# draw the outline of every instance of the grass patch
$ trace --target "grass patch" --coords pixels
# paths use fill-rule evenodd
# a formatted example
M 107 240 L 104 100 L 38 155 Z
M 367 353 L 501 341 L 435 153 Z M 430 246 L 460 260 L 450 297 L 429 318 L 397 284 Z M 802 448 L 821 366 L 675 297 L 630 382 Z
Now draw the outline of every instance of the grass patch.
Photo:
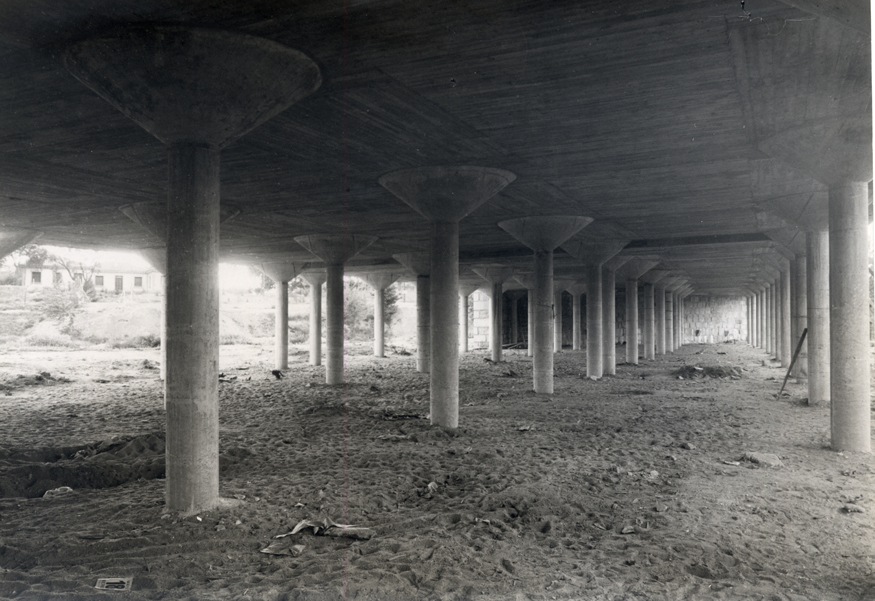
M 69 348 L 77 348 L 79 345 L 73 341 L 66 337 L 61 336 L 41 335 L 29 336 L 24 339 L 24 343 L 29 346 L 44 347 Z
M 112 341 L 111 347 L 119 349 L 126 348 L 154 348 L 160 346 L 160 337 L 158 336 L 150 334 L 131 338 L 126 338 L 119 340 Z

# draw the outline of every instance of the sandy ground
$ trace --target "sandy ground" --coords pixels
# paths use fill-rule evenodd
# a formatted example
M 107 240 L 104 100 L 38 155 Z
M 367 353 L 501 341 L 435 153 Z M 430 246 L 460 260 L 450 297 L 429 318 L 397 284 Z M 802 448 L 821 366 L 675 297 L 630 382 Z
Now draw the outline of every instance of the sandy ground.
M 530 393 L 531 361 L 520 351 L 508 351 L 504 364 L 489 364 L 483 352 L 466 355 L 461 368 L 461 430 L 453 437 L 428 426 L 427 378 L 415 372 L 413 356 L 369 357 L 365 345 L 351 349 L 345 387 L 324 386 L 322 369 L 307 366 L 301 351 L 282 380 L 272 378 L 268 347 L 222 346 L 221 422 L 222 496 L 239 500 L 236 506 L 185 518 L 163 513 L 163 412 L 156 351 L 15 351 L 0 356 L 0 599 L 444 599 L 683 599 L 846 600 L 875 599 L 875 503 L 872 456 L 832 452 L 828 447 L 829 407 L 807 407 L 804 387 L 791 382 L 787 396 L 774 400 L 784 374 L 762 352 L 740 344 L 688 345 L 675 354 L 636 366 L 620 365 L 617 376 L 595 381 L 584 379 L 583 353 L 563 352 L 556 359 L 556 393 L 550 397 Z M 370 540 L 314 535 L 312 528 L 279 539 L 303 519 L 325 519 L 372 529 Z M 685 365 L 737 367 L 738 377 L 678 379 L 674 372 Z M 99 578 L 132 578 L 130 592 L 96 591 Z M 783 465 L 775 467 L 742 459 L 746 453 L 775 454 Z M 41 496 L 66 484 L 73 492 Z M 273 543 L 279 555 L 260 552 Z

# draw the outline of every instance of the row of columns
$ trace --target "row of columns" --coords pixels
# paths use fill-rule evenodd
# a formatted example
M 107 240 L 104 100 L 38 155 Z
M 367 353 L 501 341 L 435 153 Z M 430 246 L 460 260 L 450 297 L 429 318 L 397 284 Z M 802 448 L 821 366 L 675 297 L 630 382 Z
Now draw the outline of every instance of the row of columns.
M 868 184 L 862 181 L 829 185 L 828 218 L 800 224 L 807 227 L 805 252 L 796 254 L 791 260 L 781 259 L 776 269 L 763 268 L 768 278 L 754 287 L 748 301 L 748 336 L 752 345 L 766 351 L 785 368 L 789 368 L 797 345 L 800 351 L 791 373 L 800 381 L 807 380 L 809 405 L 830 404 L 831 443 L 834 450 L 871 451 L 870 418 L 870 380 L 868 236 Z M 802 333 L 807 327 L 807 338 L 800 344 Z

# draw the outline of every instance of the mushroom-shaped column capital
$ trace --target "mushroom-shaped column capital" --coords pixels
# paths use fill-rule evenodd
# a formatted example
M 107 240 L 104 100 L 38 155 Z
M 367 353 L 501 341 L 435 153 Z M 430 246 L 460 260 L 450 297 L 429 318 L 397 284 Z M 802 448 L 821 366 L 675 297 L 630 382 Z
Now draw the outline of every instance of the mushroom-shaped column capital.
M 552 251 L 593 221 L 591 217 L 560 215 L 543 216 L 516 218 L 502 221 L 498 223 L 499 227 L 524 244 L 535 252 L 547 252 Z
M 293 239 L 328 265 L 337 265 L 342 264 L 376 241 L 378 237 L 356 234 L 341 233 L 343 234 L 317 234 L 298 236 Z
M 162 274 L 166 274 L 167 264 L 167 252 L 166 247 L 162 246 L 160 247 L 152 247 L 139 249 L 140 253 L 149 264 L 149 265 Z
M 390 286 L 400 278 L 402 274 L 397 272 L 369 272 L 371 273 L 354 274 L 368 284 L 375 290 L 384 290 Z
M 514 267 L 498 265 L 480 265 L 471 267 L 472 271 L 488 282 L 494 285 L 501 285 L 513 276 L 515 271 Z
M 0 258 L 1 258 L 30 243 L 41 236 L 43 232 L 27 229 L 23 229 L 0 227 Z
M 560 245 L 563 250 L 583 263 L 590 264 L 601 265 L 619 253 L 628 244 L 629 240 L 622 239 L 603 241 L 592 241 L 573 238 Z
M 618 275 L 628 280 L 637 280 L 647 272 L 658 264 L 659 260 L 655 260 L 636 258 L 634 258 L 629 261 L 618 271 Z
M 587 293 L 587 285 L 585 280 L 574 280 L 564 289 L 574 296 L 578 296 L 583 295 Z
M 302 269 L 306 264 L 301 262 L 281 261 L 263 261 L 256 266 L 266 275 L 272 279 L 275 283 L 289 282 L 299 275 Z
M 377 180 L 381 185 L 430 221 L 448 222 L 453 223 L 459 221 L 480 205 L 514 181 L 516 177 L 513 173 L 500 169 L 477 166 L 432 166 L 398 170 L 384 175 Z
M 486 285 L 481 281 L 460 281 L 459 286 L 459 292 L 461 296 L 465 297 L 469 296 Z
M 425 276 L 429 275 L 431 268 L 429 252 L 411 252 L 405 253 L 394 254 L 393 258 L 401 264 L 405 266 L 417 276 Z
M 266 121 L 316 90 L 322 84 L 318 66 L 303 53 L 268 39 L 237 32 L 167 25 L 143 25 L 125 27 L 73 43 L 66 51 L 63 58 L 66 68 L 80 81 L 165 144 L 196 143 L 222 147 Z
M 669 275 L 671 272 L 667 270 L 657 269 L 650 269 L 650 270 L 641 275 L 640 279 L 644 282 L 652 285 L 662 281 L 665 277 Z
M 167 213 L 167 203 L 162 201 L 144 201 L 125 205 L 118 207 L 121 212 L 147 232 L 163 243 L 166 243 L 168 218 Z M 241 209 L 233 205 L 220 205 L 219 223 L 223 224 L 241 213 Z
M 614 273 L 618 272 L 618 270 L 631 260 L 631 257 L 624 255 L 616 255 L 609 259 L 603 264 L 603 268 L 607 271 Z

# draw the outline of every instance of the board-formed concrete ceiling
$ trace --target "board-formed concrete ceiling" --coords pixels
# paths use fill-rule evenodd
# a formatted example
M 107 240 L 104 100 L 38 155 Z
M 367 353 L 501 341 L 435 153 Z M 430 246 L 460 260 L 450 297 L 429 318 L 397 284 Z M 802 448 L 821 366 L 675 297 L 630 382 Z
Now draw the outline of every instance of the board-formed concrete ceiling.
M 430 224 L 377 183 L 381 175 L 400 168 L 448 164 L 487 165 L 515 172 L 517 180 L 462 221 L 460 248 L 465 263 L 505 261 L 524 267 L 530 252 L 495 224 L 504 219 L 536 215 L 584 215 L 595 220 L 576 236 L 588 240 L 630 240 L 626 252 L 658 257 L 660 266 L 686 276 L 697 292 L 739 293 L 767 274 L 763 267 L 801 248 L 804 232 L 793 218 L 826 201 L 826 175 L 850 164 L 856 177 L 871 177 L 871 96 L 868 13 L 863 2 L 634 0 L 544 1 L 455 0 L 420 3 L 405 0 L 311 1 L 9 0 L 0 7 L 0 228 L 42 231 L 41 243 L 110 248 L 147 248 L 162 243 L 118 210 L 122 205 L 163 200 L 167 186 L 167 148 L 65 71 L 61 56 L 71 43 L 112 27 L 157 23 L 228 29 L 268 38 L 305 53 L 321 67 L 322 88 L 222 150 L 221 202 L 240 211 L 222 226 L 222 255 L 227 260 L 259 262 L 290 258 L 313 260 L 294 237 L 342 230 L 379 237 L 354 262 L 399 269 L 391 255 L 425 249 Z M 558 250 L 557 269 L 572 273 L 578 261 Z M 839 141 L 851 139 L 843 154 L 829 154 Z

